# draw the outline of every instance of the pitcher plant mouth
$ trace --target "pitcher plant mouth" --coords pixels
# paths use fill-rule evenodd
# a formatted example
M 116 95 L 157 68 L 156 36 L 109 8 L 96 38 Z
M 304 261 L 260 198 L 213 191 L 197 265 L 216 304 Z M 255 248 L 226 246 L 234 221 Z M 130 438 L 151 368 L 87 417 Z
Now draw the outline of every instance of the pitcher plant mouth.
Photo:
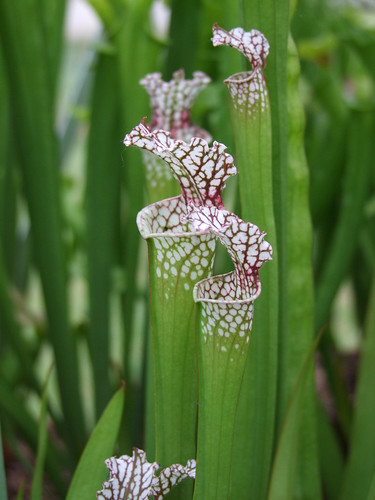
M 137 218 L 137 225 L 143 239 L 171 237 L 176 239 L 186 237 L 199 236 L 209 234 L 209 230 L 196 230 L 191 222 L 189 222 L 186 217 L 187 208 L 183 197 L 180 195 L 175 197 L 169 198 L 152 204 L 147 206 L 138 213 Z
M 257 75 L 257 70 L 251 70 L 249 71 L 244 71 L 236 73 L 232 75 L 224 80 L 224 83 L 236 84 L 240 85 L 245 83 L 249 83 L 255 79 Z
M 182 195 L 187 205 L 191 203 L 197 206 L 204 205 L 222 207 L 221 193 L 225 185 L 225 181 L 231 176 L 236 174 L 237 170 L 233 162 L 233 158 L 230 154 L 225 152 L 227 146 L 215 141 L 210 148 L 206 140 L 194 136 L 189 143 L 173 139 L 168 131 L 160 130 L 152 131 L 145 125 L 144 120 L 125 136 L 124 142 L 126 146 L 134 145 L 145 151 L 149 151 L 166 162 L 170 168 L 173 175 L 180 184 Z
M 261 292 L 261 285 L 259 277 L 259 270 L 263 263 L 272 258 L 272 247 L 264 239 L 265 233 L 260 232 L 257 226 L 239 219 L 236 215 L 224 210 L 220 210 L 214 207 L 191 207 L 188 216 L 196 228 L 202 230 L 209 230 L 226 248 L 234 265 L 234 271 L 226 274 L 207 278 L 197 283 L 194 288 L 193 293 L 194 302 L 201 304 L 201 312 L 200 327 L 205 344 L 210 336 L 217 342 L 220 352 L 230 352 L 230 345 L 236 349 L 240 349 L 243 339 L 245 343 L 243 347 L 250 342 L 254 308 L 253 303 L 259 296 Z
M 229 32 L 222 28 L 216 23 L 212 27 L 213 35 L 211 40 L 214 47 L 222 45 L 233 47 L 239 51 L 248 59 L 252 66 L 253 71 L 259 67 L 265 68 L 270 47 L 268 41 L 262 32 L 254 29 L 246 33 L 243 28 L 239 27 L 231 30 Z
M 157 277 L 168 281 L 167 288 L 172 285 L 171 278 L 184 284 L 184 289 L 188 290 L 200 279 L 211 274 L 213 265 L 213 257 L 215 249 L 215 240 L 212 234 L 207 230 L 197 230 L 194 226 L 186 217 L 186 205 L 182 195 L 157 202 L 144 208 L 137 216 L 137 225 L 142 237 L 149 242 L 149 250 L 154 249 L 149 255 L 155 261 L 151 268 L 155 265 L 155 272 Z
M 213 27 L 213 33 L 212 42 L 214 46 L 226 45 L 234 48 L 239 51 L 247 58 L 251 65 L 251 70 L 237 73 L 224 80 L 232 97 L 234 108 L 243 111 L 248 111 L 250 116 L 256 105 L 259 104 L 262 112 L 269 107 L 268 98 L 268 90 L 264 75 L 264 70 L 266 66 L 269 49 L 269 43 L 263 34 L 257 30 L 253 30 L 246 32 L 241 28 L 237 28 L 227 31 L 215 24 Z
M 191 109 L 197 96 L 207 85 L 210 81 L 210 77 L 199 71 L 193 73 L 193 79 L 185 79 L 184 69 L 173 73 L 171 81 L 163 81 L 161 73 L 150 73 L 140 80 L 140 84 L 144 87 L 150 97 L 151 113 L 151 118 L 148 123 L 148 127 L 151 131 L 162 130 L 168 131 L 173 139 L 183 140 L 188 142 L 194 137 L 201 137 L 210 143 L 211 137 L 207 131 L 194 124 L 191 119 Z M 146 151 L 142 151 L 143 162 L 145 170 L 146 189 L 149 201 L 152 202 L 171 197 L 178 194 L 178 184 L 174 178 L 168 165 L 161 159 Z
M 240 301 L 244 303 L 254 300 L 259 296 L 261 289 L 259 277 L 259 270 L 265 261 L 272 259 L 272 246 L 264 240 L 266 233 L 260 231 L 256 225 L 244 221 L 234 214 L 225 210 L 220 210 L 215 207 L 195 207 L 190 204 L 188 216 L 197 230 L 208 230 L 217 237 L 226 248 L 234 265 L 234 271 L 226 275 L 212 283 L 213 288 L 208 287 L 212 282 L 206 280 L 204 288 L 200 287 L 196 289 L 195 298 L 203 301 L 202 289 L 204 290 L 207 300 L 216 302 L 225 301 L 233 302 Z
M 174 137 L 172 133 L 164 130 L 151 130 L 143 120 L 123 139 L 126 146 L 134 145 L 163 164 L 179 183 L 181 194 L 151 204 L 140 211 L 137 217 L 137 224 L 142 237 L 147 240 L 148 246 L 154 378 L 155 458 L 163 465 L 173 462 L 182 462 L 195 454 L 197 417 L 198 385 L 195 333 L 196 307 L 192 292 L 194 284 L 212 274 L 216 243 L 215 236 L 206 228 L 197 228 L 188 217 L 189 205 L 223 208 L 221 194 L 227 179 L 237 173 L 232 156 L 226 152 L 226 146 L 215 141 L 211 147 L 203 137 L 193 137 L 187 142 Z M 192 485 L 185 484 L 183 498 L 192 498 Z
M 253 302 L 261 295 L 261 282 L 259 276 L 256 279 L 253 289 L 253 293 L 249 295 L 244 294 L 242 297 L 238 298 L 231 296 L 231 289 L 225 286 L 233 283 L 235 279 L 235 271 L 232 271 L 225 274 L 216 276 L 209 277 L 197 283 L 193 290 L 193 297 L 195 302 L 202 302 L 233 305 L 234 304 L 245 305 Z
M 244 221 L 234 214 L 220 208 L 203 206 L 196 207 L 190 204 L 188 217 L 197 230 L 208 230 L 224 245 L 234 265 L 234 270 L 229 273 L 204 279 L 194 286 L 193 297 L 198 307 L 197 337 L 198 369 L 200 383 L 199 404 L 197 463 L 197 480 L 195 486 L 195 498 L 230 498 L 232 465 L 231 458 L 234 440 L 233 426 L 226 422 L 235 422 L 242 383 L 249 351 L 252 332 L 254 311 L 254 302 L 261 292 L 259 270 L 265 261 L 272 259 L 272 246 L 264 239 L 265 235 L 256 225 Z
M 152 113 L 150 121 L 148 125 L 151 131 L 162 129 L 170 132 L 172 138 L 188 141 L 193 137 L 201 137 L 210 143 L 211 137 L 209 133 L 195 125 L 191 121 L 190 112 L 197 95 L 209 84 L 211 80 L 205 73 L 199 71 L 193 72 L 193 79 L 185 79 L 185 74 L 183 68 L 173 73 L 172 79 L 167 82 L 162 80 L 162 75 L 158 72 L 148 74 L 140 80 L 140 84 L 144 87 L 150 97 L 150 101 Z

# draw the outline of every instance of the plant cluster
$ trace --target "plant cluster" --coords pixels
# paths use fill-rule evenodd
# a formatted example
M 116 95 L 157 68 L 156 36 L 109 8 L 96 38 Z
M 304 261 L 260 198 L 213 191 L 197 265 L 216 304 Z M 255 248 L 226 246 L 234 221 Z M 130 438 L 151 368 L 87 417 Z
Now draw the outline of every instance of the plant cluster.
M 371 3 L 331 0 L 268 1 L 88 0 L 99 18 L 102 31 L 90 46 L 63 37 L 63 20 L 70 17 L 65 0 L 0 2 L 0 379 L 0 498 L 117 498 L 191 498 L 372 500 L 375 496 L 375 316 L 375 229 L 373 157 L 375 122 L 375 14 Z

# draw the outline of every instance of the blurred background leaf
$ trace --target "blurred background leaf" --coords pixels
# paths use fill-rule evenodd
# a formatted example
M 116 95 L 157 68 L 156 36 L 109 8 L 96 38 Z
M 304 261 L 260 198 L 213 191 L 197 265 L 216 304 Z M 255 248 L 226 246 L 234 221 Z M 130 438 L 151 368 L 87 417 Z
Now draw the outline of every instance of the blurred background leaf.
M 121 140 L 144 116 L 151 117 L 147 94 L 139 85 L 139 79 L 153 71 L 161 71 L 165 80 L 178 68 L 206 71 L 213 83 L 197 99 L 193 111 L 194 121 L 228 146 L 228 151 L 236 156 L 223 78 L 246 68 L 242 57 L 229 49 L 213 49 L 210 39 L 214 21 L 228 29 L 236 26 L 263 29 L 272 46 L 267 73 L 272 109 L 275 222 L 279 249 L 279 307 L 278 374 L 276 435 L 280 430 L 302 362 L 308 339 L 324 325 L 325 330 L 316 358 L 317 420 L 313 414 L 315 403 L 310 383 L 311 408 L 306 418 L 319 430 L 311 446 L 304 447 L 304 460 L 318 451 L 321 484 L 326 499 L 370 496 L 374 490 L 372 436 L 365 423 L 371 421 L 371 394 L 367 394 L 375 371 L 371 340 L 374 320 L 372 284 L 375 266 L 375 171 L 373 167 L 375 110 L 375 11 L 371 2 L 343 0 L 299 0 L 289 27 L 297 48 L 288 54 L 301 73 L 288 81 L 287 60 L 289 18 L 295 3 L 226 0 L 218 3 L 211 0 L 178 1 L 148 0 L 17 0 L 0 3 L 0 417 L 9 497 L 28 497 L 38 448 L 38 422 L 42 400 L 47 441 L 42 488 L 52 497 L 64 498 L 74 470 L 90 433 L 124 378 L 127 385 L 127 403 L 118 438 L 120 454 L 130 453 L 132 445 L 142 448 L 153 458 L 152 367 L 148 353 L 149 325 L 146 250 L 135 225 L 136 213 L 148 202 L 144 193 L 142 160 L 138 150 L 125 150 Z M 237 179 L 229 182 L 224 201 L 230 210 L 239 210 Z M 228 263 L 219 253 L 214 272 L 228 271 Z M 55 364 L 47 396 L 42 389 L 51 363 Z M 288 250 L 297 241 L 301 242 L 299 259 Z M 267 473 L 256 485 L 265 492 L 270 477 Z M 310 484 L 307 480 L 295 490 L 294 496 Z M 296 326 L 302 313 L 304 335 Z M 256 434 L 263 422 L 250 422 Z M 354 463 L 360 468 L 364 480 L 358 480 Z M 316 297 L 311 294 L 312 269 Z M 308 288 L 299 287 L 303 276 Z M 298 112 L 290 122 L 291 109 Z

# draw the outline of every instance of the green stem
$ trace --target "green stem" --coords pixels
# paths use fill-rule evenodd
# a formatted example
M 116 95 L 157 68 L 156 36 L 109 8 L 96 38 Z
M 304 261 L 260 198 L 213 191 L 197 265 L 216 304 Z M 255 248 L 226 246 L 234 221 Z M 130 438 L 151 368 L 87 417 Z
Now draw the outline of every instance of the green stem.
M 242 0 L 245 25 L 259 30 L 266 36 L 271 48 L 265 72 L 270 96 L 272 121 L 272 155 L 273 189 L 274 210 L 277 234 L 279 277 L 279 303 L 280 326 L 282 333 L 285 328 L 285 321 L 286 305 L 283 291 L 287 280 L 287 246 L 286 234 L 287 226 L 287 144 L 288 140 L 287 135 L 288 128 L 287 123 L 287 54 L 289 23 L 289 0 Z M 264 226 L 268 233 L 269 228 Z
M 277 242 L 274 214 L 271 119 L 268 91 L 262 68 L 258 67 L 251 72 L 245 72 L 234 75 L 226 80 L 230 96 L 232 124 L 236 147 L 236 163 L 238 167 L 242 218 L 250 220 L 267 232 L 267 238 L 273 246 L 273 263 L 260 273 L 264 291 L 257 302 L 253 328 L 254 334 L 253 344 L 246 369 L 236 422 L 236 437 L 233 453 L 233 496 L 239 498 L 251 491 L 254 498 L 263 498 L 266 492 L 271 463 L 275 422 L 277 365 L 278 309 L 278 263 Z
M 153 354 L 154 374 L 156 461 L 163 467 L 175 463 L 183 464 L 195 456 L 196 446 L 195 442 L 198 394 L 196 357 L 194 336 L 195 326 L 195 306 L 192 296 L 193 285 L 199 279 L 211 273 L 215 243 L 213 237 L 206 234 L 187 233 L 182 230 L 172 232 L 168 227 L 172 215 L 181 214 L 181 196 L 146 207 L 138 217 L 138 225 L 143 236 L 147 239 L 149 255 L 151 314 L 153 337 Z M 176 491 L 171 492 L 171 498 L 192 498 L 192 482 L 185 482 Z M 163 214 L 163 225 L 159 226 L 159 214 Z M 146 227 L 153 227 L 152 232 L 147 231 Z M 205 265 L 198 264 L 205 258 Z
M 236 418 L 241 387 L 249 350 L 251 321 L 253 307 L 252 300 L 227 302 L 203 299 L 199 304 L 197 341 L 199 366 L 199 409 L 198 432 L 197 470 L 194 498 L 198 500 L 238 498 L 232 485 L 232 469 L 238 466 L 238 461 L 233 461 L 232 454 L 236 431 L 233 424 Z M 220 281 L 222 277 L 215 277 L 207 281 Z M 239 318 L 241 319 L 241 326 L 233 322 Z M 226 330 L 221 320 L 225 320 L 228 326 Z

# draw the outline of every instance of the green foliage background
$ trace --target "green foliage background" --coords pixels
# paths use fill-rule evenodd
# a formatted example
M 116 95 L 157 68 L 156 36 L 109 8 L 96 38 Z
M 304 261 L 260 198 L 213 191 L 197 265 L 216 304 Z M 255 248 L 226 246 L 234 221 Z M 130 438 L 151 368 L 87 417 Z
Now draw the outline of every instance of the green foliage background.
M 374 275 L 375 253 L 375 92 L 375 11 L 371 3 L 334 0 L 300 0 L 297 6 L 285 0 L 170 1 L 171 17 L 169 36 L 161 38 L 150 21 L 151 0 L 91 0 L 103 24 L 103 34 L 89 48 L 63 38 L 63 25 L 66 8 L 64 0 L 0 0 L 0 416 L 5 462 L 16 459 L 32 478 L 35 469 L 33 490 L 37 499 L 42 467 L 58 496 L 64 498 L 88 437 L 123 379 L 127 398 L 117 441 L 119 454 L 130 453 L 132 446 L 144 447 L 152 459 L 153 450 L 145 430 L 147 362 L 147 338 L 150 330 L 145 245 L 141 242 L 135 222 L 136 214 L 146 204 L 141 156 L 135 149 L 125 150 L 121 139 L 145 116 L 150 117 L 148 98 L 138 81 L 149 72 L 161 71 L 165 80 L 181 67 L 189 78 L 194 70 L 206 71 L 213 83 L 199 96 L 193 111 L 194 120 L 236 155 L 223 79 L 246 68 L 243 58 L 228 49 L 213 49 L 210 40 L 214 21 L 227 29 L 238 26 L 261 29 L 272 45 L 266 74 L 271 94 L 273 193 L 279 262 L 278 321 L 271 381 L 275 388 L 257 382 L 257 400 L 268 397 L 269 429 L 259 416 L 252 421 L 252 434 L 270 447 L 263 462 L 253 455 L 249 478 L 239 473 L 237 498 L 299 498 L 360 499 L 373 498 L 375 479 L 375 304 Z M 302 366 L 314 338 L 324 328 L 316 360 L 317 396 L 313 390 L 311 370 Z M 228 183 L 227 206 L 240 212 L 236 181 Z M 37 464 L 22 452 L 24 442 L 38 458 Z M 98 490 L 106 474 L 102 478 L 86 476 Z M 6 495 L 4 474 L 0 472 L 0 494 Z M 51 387 L 43 389 L 52 363 Z M 119 401 L 106 415 L 123 411 Z M 96 432 L 96 450 L 106 434 Z M 251 361 L 261 367 L 264 360 L 252 356 Z M 226 270 L 219 258 L 216 271 Z M 100 429 L 111 429 L 103 419 Z M 115 441 L 113 428 L 107 444 Z

